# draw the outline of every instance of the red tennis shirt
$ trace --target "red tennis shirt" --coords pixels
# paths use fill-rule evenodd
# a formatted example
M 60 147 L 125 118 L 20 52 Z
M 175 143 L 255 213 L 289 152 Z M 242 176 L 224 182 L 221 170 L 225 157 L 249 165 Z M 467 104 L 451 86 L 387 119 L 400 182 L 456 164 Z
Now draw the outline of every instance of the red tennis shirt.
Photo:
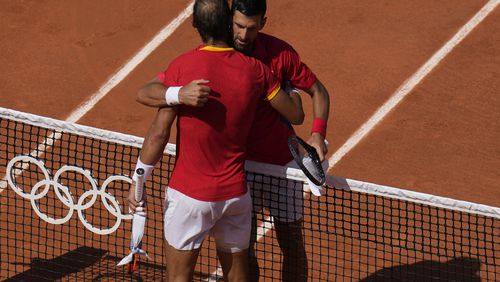
M 209 46 L 202 46 L 180 56 L 171 63 L 166 71 L 158 75 L 159 79 L 163 81 L 166 86 L 186 85 L 193 80 L 200 79 L 206 79 L 210 81 L 208 85 L 212 90 L 208 101 L 205 106 L 200 108 L 180 105 L 177 120 L 177 146 L 176 163 L 170 181 L 169 186 L 193 198 L 204 201 L 220 201 L 243 195 L 247 190 L 245 179 L 244 163 L 247 140 L 256 112 L 257 105 L 259 101 L 273 98 L 280 89 L 279 82 L 265 65 L 253 58 L 248 57 L 230 48 L 220 48 Z
M 265 101 L 260 101 L 258 107 L 256 117 L 250 133 L 247 151 L 247 159 L 255 161 L 270 163 L 280 165 L 284 165 L 294 159 L 288 149 L 287 140 L 289 136 L 294 134 L 291 124 L 275 110 Z M 259 33 L 255 40 L 254 50 L 252 56 L 267 65 L 282 84 L 288 81 L 295 87 L 305 90 L 311 88 L 317 79 L 313 72 L 302 62 L 297 52 L 287 43 L 275 37 L 263 33 Z

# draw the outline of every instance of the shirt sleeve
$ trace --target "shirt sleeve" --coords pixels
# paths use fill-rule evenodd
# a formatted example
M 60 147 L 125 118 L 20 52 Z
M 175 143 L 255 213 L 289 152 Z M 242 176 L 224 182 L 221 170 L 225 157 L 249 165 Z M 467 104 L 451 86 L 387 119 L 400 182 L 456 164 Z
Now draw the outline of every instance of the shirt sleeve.
M 264 86 L 265 92 L 265 99 L 269 101 L 273 99 L 277 94 L 281 88 L 279 80 L 277 79 L 268 67 L 263 64 L 260 64 L 262 69 Z
M 173 61 L 168 67 L 165 71 L 161 72 L 157 75 L 157 78 L 166 86 L 177 86 L 179 81 L 179 69 L 175 61 Z
M 315 75 L 307 65 L 301 61 L 299 54 L 290 46 L 288 44 L 284 49 L 281 55 L 282 57 L 284 69 L 284 79 L 288 80 L 295 87 L 306 90 L 311 88 L 317 79 Z

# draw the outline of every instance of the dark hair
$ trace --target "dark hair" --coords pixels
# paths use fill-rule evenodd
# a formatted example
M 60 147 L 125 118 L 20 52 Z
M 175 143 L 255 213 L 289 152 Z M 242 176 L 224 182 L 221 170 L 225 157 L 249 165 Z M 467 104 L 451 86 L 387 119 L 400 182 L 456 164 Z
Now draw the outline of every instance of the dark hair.
M 196 0 L 193 9 L 193 25 L 198 31 L 202 39 L 205 43 L 211 39 L 214 40 L 221 40 L 226 41 L 229 34 L 229 31 L 231 19 L 230 9 L 227 0 Z
M 263 17 L 265 16 L 267 9 L 267 7 L 266 0 L 233 0 L 232 3 L 232 8 L 231 10 L 234 15 L 235 11 L 239 11 L 240 12 L 246 16 L 253 16 L 260 15 Z

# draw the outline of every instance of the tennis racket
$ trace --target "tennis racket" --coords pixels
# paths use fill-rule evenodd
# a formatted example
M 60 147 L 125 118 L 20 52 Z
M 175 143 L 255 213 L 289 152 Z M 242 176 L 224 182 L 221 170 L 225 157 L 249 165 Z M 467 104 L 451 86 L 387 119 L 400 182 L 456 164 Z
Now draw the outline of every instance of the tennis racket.
M 320 186 L 324 185 L 326 181 L 326 177 L 320 160 L 318 155 L 316 149 L 308 144 L 303 140 L 297 136 L 293 135 L 288 138 L 288 146 L 291 153 L 295 161 L 299 167 L 310 181 L 316 185 Z
M 137 175 L 135 186 L 135 199 L 138 203 L 139 202 L 141 201 L 143 196 L 144 178 L 144 173 L 145 173 L 144 169 L 140 168 L 139 167 L 136 171 L 136 177 Z M 138 255 L 134 254 L 133 257 L 132 261 L 128 264 L 128 273 L 130 274 L 134 272 L 136 268 L 138 257 Z M 146 216 L 146 214 L 143 207 L 139 207 L 137 208 L 136 209 L 135 214 L 142 216 Z M 142 243 L 143 242 L 139 243 L 139 248 Z M 137 209 L 141 209 L 138 212 Z

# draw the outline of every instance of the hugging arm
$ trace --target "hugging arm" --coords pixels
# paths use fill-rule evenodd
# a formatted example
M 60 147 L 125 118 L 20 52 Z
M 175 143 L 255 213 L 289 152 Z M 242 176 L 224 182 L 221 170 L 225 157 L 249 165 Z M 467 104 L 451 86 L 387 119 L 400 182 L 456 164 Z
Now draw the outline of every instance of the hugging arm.
M 304 119 L 304 113 L 302 107 L 302 102 L 299 94 L 293 91 L 288 94 L 281 89 L 280 89 L 276 95 L 269 101 L 272 107 L 280 113 L 284 117 L 289 120 L 292 124 L 299 125 L 303 123 Z
M 312 133 L 309 139 L 308 138 L 308 143 L 315 148 L 319 156 L 321 161 L 323 161 L 328 151 L 327 146 L 325 142 L 326 128 L 326 124 L 328 120 L 330 107 L 330 99 L 328 91 L 320 81 L 318 80 L 312 85 L 313 86 L 305 91 L 310 95 L 312 99 L 313 111 L 313 119 L 314 117 Z M 323 129 L 319 130 L 315 127 L 321 128 L 323 125 Z M 323 130 L 325 132 L 318 132 Z
M 157 77 L 143 86 L 138 91 L 136 101 L 146 106 L 153 107 L 161 107 L 172 106 L 171 102 L 166 99 L 167 90 L 175 92 L 174 96 L 177 95 L 177 104 L 182 104 L 190 106 L 200 107 L 204 106 L 208 99 L 211 89 L 207 85 L 204 85 L 210 81 L 202 79 L 194 80 L 188 84 L 179 88 L 180 87 L 167 88 Z

